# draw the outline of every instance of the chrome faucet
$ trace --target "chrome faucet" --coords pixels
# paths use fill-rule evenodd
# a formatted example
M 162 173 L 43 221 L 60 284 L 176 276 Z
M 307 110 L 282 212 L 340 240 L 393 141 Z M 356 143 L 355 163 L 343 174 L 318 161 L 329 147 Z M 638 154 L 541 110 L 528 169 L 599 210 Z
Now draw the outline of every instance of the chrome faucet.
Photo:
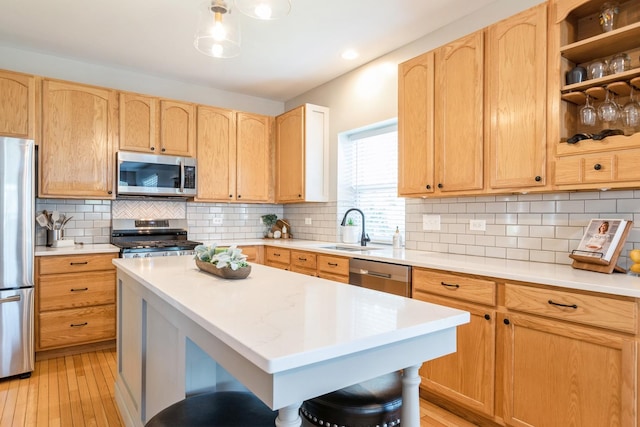
M 370 240 L 369 236 L 365 232 L 365 216 L 363 212 L 359 209 L 355 208 L 349 208 L 345 213 L 341 223 L 341 226 L 345 226 L 348 214 L 352 211 L 356 211 L 359 212 L 362 217 L 362 225 L 361 242 L 361 246 L 366 246 L 367 242 L 371 241 Z

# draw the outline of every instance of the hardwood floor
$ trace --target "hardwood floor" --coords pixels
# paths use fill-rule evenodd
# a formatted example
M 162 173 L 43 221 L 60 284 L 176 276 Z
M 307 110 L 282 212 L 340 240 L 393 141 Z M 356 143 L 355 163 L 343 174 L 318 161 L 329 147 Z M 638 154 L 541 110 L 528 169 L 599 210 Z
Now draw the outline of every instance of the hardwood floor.
M 69 427 L 98 426 L 117 427 L 123 425 L 114 400 L 114 385 L 116 373 L 116 353 L 115 348 L 38 361 L 30 379 L 11 379 L 0 381 L 0 427 L 36 426 L 41 427 Z
M 19 427 L 23 426 L 50 427 L 69 427 L 98 426 L 116 427 L 123 426 L 114 398 L 114 385 L 116 374 L 116 348 L 111 348 L 69 356 L 59 357 L 37 361 L 34 371 L 29 379 L 9 379 L 0 381 L 0 427 Z M 421 427 L 473 427 L 473 425 L 426 401 L 421 401 Z

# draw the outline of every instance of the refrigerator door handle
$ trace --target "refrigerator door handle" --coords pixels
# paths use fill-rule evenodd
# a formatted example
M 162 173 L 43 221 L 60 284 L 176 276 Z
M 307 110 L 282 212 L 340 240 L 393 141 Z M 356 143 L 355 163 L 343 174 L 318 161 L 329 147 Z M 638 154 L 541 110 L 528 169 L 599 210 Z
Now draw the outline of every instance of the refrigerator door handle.
M 21 299 L 21 295 L 16 295 L 9 297 L 0 299 L 0 304 L 12 302 L 19 302 Z

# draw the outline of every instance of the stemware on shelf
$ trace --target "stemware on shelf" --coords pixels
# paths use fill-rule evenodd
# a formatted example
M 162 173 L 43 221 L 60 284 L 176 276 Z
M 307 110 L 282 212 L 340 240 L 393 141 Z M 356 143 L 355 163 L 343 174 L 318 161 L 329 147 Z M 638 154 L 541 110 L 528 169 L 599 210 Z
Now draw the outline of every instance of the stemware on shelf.
M 615 25 L 615 18 L 619 11 L 619 7 L 617 2 L 607 2 L 602 5 L 600 16 L 600 22 L 603 32 L 608 32 L 613 30 Z
M 598 118 L 604 122 L 611 123 L 616 121 L 619 117 L 620 112 L 620 108 L 611 94 L 609 90 L 606 91 L 605 101 L 599 105 L 598 110 Z
M 622 122 L 625 127 L 637 127 L 640 123 L 640 103 L 634 99 L 634 88 L 635 87 L 631 86 L 629 101 L 622 107 L 621 114 Z
M 580 110 L 580 120 L 582 124 L 589 126 L 594 126 L 596 122 L 597 113 L 595 108 L 590 104 L 590 97 L 588 94 L 586 97 L 586 103 Z

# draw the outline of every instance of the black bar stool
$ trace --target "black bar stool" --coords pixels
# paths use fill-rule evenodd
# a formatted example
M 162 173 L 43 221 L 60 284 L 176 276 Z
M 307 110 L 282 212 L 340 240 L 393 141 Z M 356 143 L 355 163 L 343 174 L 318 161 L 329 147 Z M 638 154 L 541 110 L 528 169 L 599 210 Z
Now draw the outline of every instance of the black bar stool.
M 146 423 L 145 427 L 274 427 L 278 411 L 273 411 L 252 393 L 246 392 L 228 391 L 230 392 L 212 392 L 189 397 L 166 408 L 153 417 Z
M 392 427 L 400 425 L 400 416 L 402 404 L 402 381 L 400 372 L 394 372 L 305 401 L 302 405 L 300 411 L 303 421 L 303 426 L 308 427 L 314 426 L 365 427 Z

